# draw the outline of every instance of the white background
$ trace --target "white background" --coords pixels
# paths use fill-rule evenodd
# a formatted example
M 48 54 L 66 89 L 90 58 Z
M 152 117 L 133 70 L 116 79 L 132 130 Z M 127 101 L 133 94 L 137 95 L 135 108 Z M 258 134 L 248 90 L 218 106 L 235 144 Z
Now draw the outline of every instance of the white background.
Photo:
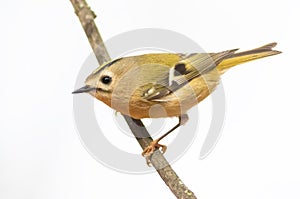
M 133 29 L 149 27 L 169 29 L 183 34 L 197 42 L 207 51 L 215 52 L 239 47 L 246 50 L 274 41 L 280 43 L 276 49 L 283 51 L 283 54 L 246 64 L 229 71 L 222 77 L 226 95 L 226 119 L 221 138 L 213 152 L 205 160 L 199 160 L 199 153 L 209 125 L 209 118 L 198 122 L 202 125 L 192 146 L 173 166 L 181 178 L 198 197 L 208 199 L 233 198 L 283 198 L 296 199 L 300 198 L 300 178 L 299 77 L 299 4 L 292 0 L 264 1 L 212 0 L 208 1 L 198 0 L 183 1 L 165 0 L 140 1 L 136 0 L 116 1 L 101 1 L 89 0 L 88 2 L 98 16 L 96 22 L 104 39 Z M 43 1 L 31 0 L 27 1 L 1 1 L 0 74 L 1 100 L 0 107 L 0 199 L 31 198 L 29 199 L 102 198 L 173 198 L 172 194 L 156 173 L 144 175 L 130 175 L 117 172 L 105 167 L 92 158 L 82 145 L 77 134 L 73 118 L 71 93 L 80 67 L 91 51 L 85 35 L 69 1 Z M 121 135 L 115 143 L 131 142 L 120 146 L 125 150 L 140 154 L 141 150 L 134 139 Z M 210 98 L 198 105 L 202 118 L 211 113 Z M 98 113 L 98 117 L 112 115 L 111 111 Z M 104 107 L 103 103 L 97 102 L 99 107 Z

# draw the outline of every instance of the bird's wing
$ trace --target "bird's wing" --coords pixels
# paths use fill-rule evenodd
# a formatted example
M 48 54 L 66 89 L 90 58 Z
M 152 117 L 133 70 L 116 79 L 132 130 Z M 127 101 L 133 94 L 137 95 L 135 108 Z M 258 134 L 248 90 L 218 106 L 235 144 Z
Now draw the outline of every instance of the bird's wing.
M 147 85 L 144 89 L 143 98 L 150 101 L 161 101 L 161 98 L 175 91 L 181 87 L 185 85 L 193 79 L 204 74 L 208 73 L 216 67 L 221 61 L 230 56 L 238 49 L 233 49 L 235 50 L 230 50 L 218 53 L 201 53 L 183 54 L 179 54 L 180 59 L 174 66 L 170 67 L 169 74 L 165 77 L 164 84 L 157 83 Z

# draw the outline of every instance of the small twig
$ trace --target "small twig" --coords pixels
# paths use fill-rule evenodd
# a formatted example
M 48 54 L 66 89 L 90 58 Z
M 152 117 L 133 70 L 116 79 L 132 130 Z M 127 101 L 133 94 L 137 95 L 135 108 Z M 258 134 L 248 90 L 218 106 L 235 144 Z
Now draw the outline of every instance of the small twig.
M 93 50 L 98 61 L 99 65 L 101 65 L 105 62 L 110 60 L 110 57 L 106 49 L 102 39 L 93 19 L 97 16 L 93 12 L 88 5 L 85 0 L 70 0 L 85 32 L 88 38 L 90 44 Z M 193 192 L 186 187 L 172 168 L 159 150 L 156 150 L 150 158 L 151 163 L 155 168 L 159 174 L 166 184 L 177 198 L 184 199 L 195 199 L 196 197 Z M 142 148 L 145 149 L 151 142 L 153 140 L 143 124 L 141 120 L 137 120 L 125 115 L 123 115 L 131 130 L 134 135 Z
M 93 50 L 99 64 L 100 65 L 101 65 L 105 62 L 110 60 L 110 57 L 105 46 L 101 36 L 98 30 L 94 21 L 96 17 L 95 13 L 91 10 L 86 1 L 82 0 L 71 0 L 71 2 L 74 8 L 76 15 L 77 15 L 84 30 L 91 46 Z
M 151 157 L 150 161 L 166 184 L 177 198 L 184 199 L 196 199 L 196 197 L 192 191 L 187 188 L 169 164 L 163 155 L 159 150 L 156 150 Z M 126 115 L 123 115 L 129 126 L 132 132 L 136 138 L 142 148 L 145 149 L 152 141 L 153 140 L 146 129 L 141 121 L 142 120 L 137 120 L 130 117 Z

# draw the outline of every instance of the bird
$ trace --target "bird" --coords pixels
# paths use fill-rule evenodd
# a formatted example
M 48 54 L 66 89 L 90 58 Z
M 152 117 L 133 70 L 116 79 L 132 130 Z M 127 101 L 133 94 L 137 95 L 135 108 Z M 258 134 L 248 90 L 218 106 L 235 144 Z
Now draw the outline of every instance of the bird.
M 73 94 L 82 93 L 87 93 L 91 95 L 117 111 L 136 119 L 153 118 L 178 117 L 178 123 L 171 129 L 158 138 L 154 140 L 143 150 L 142 155 L 148 157 L 152 155 L 155 150 L 159 149 L 164 153 L 168 147 L 159 143 L 163 138 L 188 121 L 188 110 L 199 103 L 213 92 L 219 83 L 221 75 L 231 68 L 237 65 L 258 59 L 279 54 L 282 52 L 272 49 L 278 44 L 274 42 L 251 50 L 241 52 L 237 52 L 239 49 L 228 50 L 216 53 L 156 53 L 133 56 L 123 57 L 112 60 L 103 64 L 92 72 L 85 80 L 85 86 L 72 92 Z

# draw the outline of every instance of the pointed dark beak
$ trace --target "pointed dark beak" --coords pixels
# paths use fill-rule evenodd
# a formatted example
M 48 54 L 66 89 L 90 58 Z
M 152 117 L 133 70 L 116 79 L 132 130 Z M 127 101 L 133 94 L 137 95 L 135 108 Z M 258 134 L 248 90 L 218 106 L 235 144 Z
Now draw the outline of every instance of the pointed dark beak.
M 85 86 L 72 92 L 72 94 L 83 93 L 85 93 L 96 89 L 94 88 L 89 86 Z

